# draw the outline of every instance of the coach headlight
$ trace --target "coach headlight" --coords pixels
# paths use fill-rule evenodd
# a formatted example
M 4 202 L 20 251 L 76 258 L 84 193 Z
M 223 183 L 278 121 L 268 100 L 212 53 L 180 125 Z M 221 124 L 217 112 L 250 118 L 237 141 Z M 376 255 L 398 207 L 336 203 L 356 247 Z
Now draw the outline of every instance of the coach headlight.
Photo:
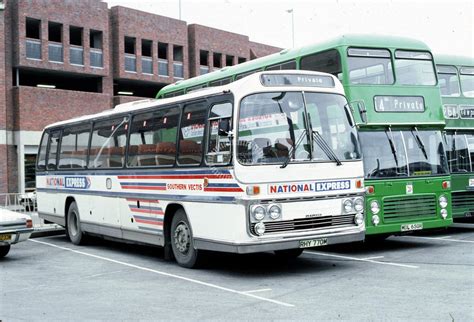
M 343 201 L 343 208 L 346 213 L 349 213 L 353 211 L 353 203 L 351 199 L 347 199 Z
M 265 224 L 263 222 L 259 222 L 256 224 L 255 225 L 254 229 L 256 234 L 260 236 L 262 236 L 265 232 Z
M 261 205 L 253 205 L 251 208 L 251 213 L 254 219 L 258 221 L 264 219 L 266 212 L 265 208 Z
M 379 204 L 376 200 L 372 200 L 374 201 L 371 201 L 370 205 L 370 209 L 371 211 L 374 215 L 379 213 L 380 212 L 380 208 Z
M 282 211 L 280 206 L 276 204 L 272 204 L 268 206 L 268 211 L 267 211 L 271 219 L 275 220 L 280 218 L 282 214 Z
M 362 212 L 364 208 L 364 199 L 362 198 L 355 198 L 354 201 L 354 209 L 358 212 Z
M 373 215 L 372 218 L 372 223 L 375 225 L 373 226 L 377 226 L 380 222 L 380 219 L 378 215 Z
M 448 200 L 446 196 L 445 195 L 441 195 L 439 198 L 439 204 L 441 208 L 446 208 L 448 204 Z
M 359 226 L 363 224 L 364 222 L 364 218 L 363 214 L 359 213 L 357 214 L 356 214 L 354 218 L 354 222 Z
M 441 209 L 440 213 L 443 219 L 446 219 L 448 215 L 448 211 L 445 209 Z

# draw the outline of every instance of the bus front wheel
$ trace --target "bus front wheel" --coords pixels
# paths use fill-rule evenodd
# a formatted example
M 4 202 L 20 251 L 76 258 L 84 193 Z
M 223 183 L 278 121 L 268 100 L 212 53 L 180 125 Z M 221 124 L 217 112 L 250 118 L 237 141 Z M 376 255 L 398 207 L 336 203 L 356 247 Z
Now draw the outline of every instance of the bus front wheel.
M 73 244 L 78 245 L 83 244 L 85 240 L 84 236 L 84 232 L 82 231 L 80 222 L 79 211 L 76 202 L 72 202 L 68 210 L 67 217 L 67 234 L 70 240 Z
M 198 263 L 199 254 L 199 250 L 195 249 L 194 246 L 193 236 L 187 216 L 183 209 L 179 209 L 174 215 L 171 222 L 170 237 L 173 254 L 178 264 L 183 267 L 190 268 L 196 267 Z

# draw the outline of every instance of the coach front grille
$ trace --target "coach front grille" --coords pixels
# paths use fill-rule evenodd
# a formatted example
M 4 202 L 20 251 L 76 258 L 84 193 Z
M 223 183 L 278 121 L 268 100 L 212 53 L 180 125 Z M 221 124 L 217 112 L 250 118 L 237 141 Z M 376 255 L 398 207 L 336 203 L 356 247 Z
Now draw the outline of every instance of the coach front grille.
M 387 197 L 383 199 L 384 222 L 392 222 L 406 220 L 410 220 L 411 218 L 426 217 L 436 217 L 437 213 L 436 195 L 418 195 L 416 196 L 409 196 Z
M 270 221 L 264 222 L 265 226 L 265 234 L 271 233 L 275 233 L 293 231 L 301 231 L 306 230 L 319 229 L 331 227 L 351 226 L 355 226 L 354 219 L 355 214 L 346 214 L 348 215 L 330 216 L 326 216 L 310 218 L 306 218 L 282 221 Z M 255 234 L 255 223 L 251 223 L 251 232 Z

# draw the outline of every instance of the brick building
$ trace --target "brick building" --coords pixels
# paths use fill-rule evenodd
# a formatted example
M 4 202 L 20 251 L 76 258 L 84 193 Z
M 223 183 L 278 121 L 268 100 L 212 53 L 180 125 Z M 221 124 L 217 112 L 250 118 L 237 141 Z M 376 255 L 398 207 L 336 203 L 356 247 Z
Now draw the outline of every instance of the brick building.
M 202 74 L 226 66 L 232 65 L 279 51 L 278 48 L 249 41 L 247 36 L 194 24 L 188 26 L 184 21 L 118 6 L 109 9 L 106 2 L 95 0 L 0 0 L 0 193 L 24 191 L 35 187 L 34 166 L 38 145 L 43 127 L 51 123 L 85 114 L 95 113 L 124 102 L 155 96 L 159 89 L 180 79 Z

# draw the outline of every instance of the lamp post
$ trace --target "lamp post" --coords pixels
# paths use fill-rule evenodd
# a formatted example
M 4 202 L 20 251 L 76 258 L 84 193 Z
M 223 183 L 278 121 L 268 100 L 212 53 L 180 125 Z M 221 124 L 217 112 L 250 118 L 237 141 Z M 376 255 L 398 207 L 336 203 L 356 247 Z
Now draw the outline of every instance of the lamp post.
M 293 8 L 291 9 L 286 10 L 287 13 L 291 13 L 292 29 L 292 45 L 293 49 L 295 45 L 294 42 L 294 10 Z
M 179 19 L 180 21 L 182 17 L 181 16 L 181 0 L 177 0 L 179 1 Z

